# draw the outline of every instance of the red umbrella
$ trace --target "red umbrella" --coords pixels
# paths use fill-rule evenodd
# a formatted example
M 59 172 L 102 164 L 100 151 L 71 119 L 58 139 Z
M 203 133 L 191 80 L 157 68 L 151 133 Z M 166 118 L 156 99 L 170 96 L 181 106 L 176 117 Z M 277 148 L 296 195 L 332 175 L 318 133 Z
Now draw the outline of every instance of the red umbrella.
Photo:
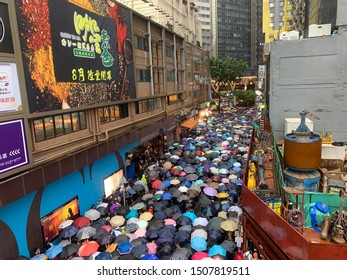
M 98 242 L 94 241 L 87 241 L 83 243 L 78 250 L 78 255 L 82 257 L 89 256 L 97 251 L 100 245 Z
M 90 221 L 90 219 L 89 218 L 84 216 L 81 216 L 77 218 L 73 221 L 73 225 L 74 225 L 78 227 L 83 227 L 89 225 Z
M 159 184 L 163 182 L 162 181 L 158 179 L 152 182 L 152 187 L 153 189 L 157 189 Z
M 201 260 L 205 258 L 209 258 L 209 256 L 207 252 L 200 251 L 202 252 L 196 252 L 192 255 L 191 259 L 194 260 Z

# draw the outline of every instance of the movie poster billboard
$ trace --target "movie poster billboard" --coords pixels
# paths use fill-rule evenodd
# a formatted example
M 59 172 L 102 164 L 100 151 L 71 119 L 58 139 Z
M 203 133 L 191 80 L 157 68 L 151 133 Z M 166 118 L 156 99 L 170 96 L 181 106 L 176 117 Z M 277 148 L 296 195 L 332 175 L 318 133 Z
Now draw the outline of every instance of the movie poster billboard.
M 18 119 L 4 122 L 0 122 L 0 132 L 1 138 L 0 153 L 0 174 L 13 170 L 28 164 L 29 162 L 28 153 L 25 135 L 24 124 L 23 119 Z
M 8 5 L 4 3 L 0 3 L 0 53 L 8 53 L 13 54 L 14 52 L 12 37 L 12 35 L 9 18 Z
M 54 0 L 28 1 L 16 0 L 16 8 L 23 58 L 25 76 L 30 112 L 33 113 L 94 105 L 100 103 L 111 102 L 135 98 L 135 88 L 132 38 L 131 33 L 131 16 L 130 11 L 110 1 L 78 1 Z

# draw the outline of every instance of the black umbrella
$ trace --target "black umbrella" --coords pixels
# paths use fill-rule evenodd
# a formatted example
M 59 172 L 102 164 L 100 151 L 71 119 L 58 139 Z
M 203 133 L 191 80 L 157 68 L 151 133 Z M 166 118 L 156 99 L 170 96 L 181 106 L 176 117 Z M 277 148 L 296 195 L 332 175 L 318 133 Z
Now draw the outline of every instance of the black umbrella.
M 97 229 L 102 227 L 103 226 L 108 224 L 108 222 L 104 219 L 98 219 L 98 220 L 93 222 L 93 223 L 90 224 L 90 226 L 95 228 Z
M 75 235 L 76 235 L 79 230 L 78 226 L 70 225 L 66 227 L 61 230 L 60 235 L 61 238 L 69 238 Z
M 62 252 L 60 254 L 60 258 L 62 259 L 66 259 L 73 255 L 73 254 L 77 253 L 78 250 L 80 246 L 76 243 L 71 243 L 65 246 L 64 245 Z
M 224 240 L 221 244 L 226 251 L 229 252 L 233 252 L 234 250 L 237 246 L 234 241 L 230 240 Z
M 158 234 L 159 238 L 169 238 L 173 239 L 175 237 L 175 233 L 177 229 L 172 225 L 167 225 L 162 228 L 158 230 Z
M 155 201 L 153 207 L 154 211 L 164 211 L 167 205 L 167 202 L 165 201 L 157 201 L 156 203 Z
M 92 237 L 93 239 L 97 239 L 101 236 L 108 234 L 108 231 L 104 228 L 100 228 L 102 227 L 98 228 L 97 228 L 95 233 Z
M 157 211 L 159 212 L 154 212 L 153 217 L 154 219 L 163 220 L 167 218 L 167 217 L 166 213 L 162 211 Z
M 186 231 L 190 233 L 191 233 L 193 229 L 192 225 L 188 224 L 190 225 L 184 225 L 179 227 L 178 231 Z
M 108 215 L 109 213 L 109 212 L 107 208 L 108 207 L 97 207 L 97 209 L 96 209 L 100 214 L 100 215 L 104 217 Z
M 210 219 L 206 227 L 207 232 L 208 231 L 213 230 L 220 230 L 221 228 L 221 223 L 226 219 L 224 219 L 220 217 L 214 217 Z
M 192 223 L 191 219 L 186 216 L 181 215 L 183 216 L 180 217 L 176 220 L 177 224 L 182 226 L 185 225 L 190 225 Z
M 117 236 L 116 237 L 114 241 L 114 243 L 118 243 L 118 244 L 122 242 L 129 242 L 130 238 L 128 235 L 124 234 L 121 234 Z
M 147 230 L 158 230 L 163 227 L 164 227 L 164 222 L 163 220 L 153 219 L 150 221 L 149 222 L 147 226 Z
M 158 230 L 147 230 L 145 234 L 147 238 L 152 240 L 153 239 L 157 239 L 159 237 L 158 234 Z
M 176 248 L 175 244 L 168 242 L 162 242 L 164 243 L 160 243 L 157 248 L 157 256 L 161 259 L 169 259 Z
M 140 237 L 139 237 L 135 239 L 134 239 L 130 242 L 132 243 L 134 247 L 140 244 L 142 244 L 146 245 L 148 242 L 147 238 L 143 236 L 142 236 Z
M 119 215 L 124 216 L 124 218 L 129 211 L 130 211 L 129 207 L 125 206 L 118 206 L 120 207 L 116 208 L 116 214 Z
M 190 232 L 184 230 L 180 230 L 176 232 L 175 235 L 174 239 L 175 243 L 179 243 L 184 242 L 190 239 Z
M 114 242 L 115 238 L 115 236 L 114 235 L 110 233 L 108 233 L 100 235 L 97 239 L 97 241 L 100 245 L 104 245 L 109 244 L 113 242 Z
M 135 246 L 132 249 L 131 254 L 137 258 L 138 259 L 140 259 L 148 254 L 148 249 L 146 245 L 144 244 L 139 244 Z
M 213 207 L 209 206 L 205 207 L 201 210 L 201 212 L 205 217 L 213 217 L 215 216 L 217 212 Z

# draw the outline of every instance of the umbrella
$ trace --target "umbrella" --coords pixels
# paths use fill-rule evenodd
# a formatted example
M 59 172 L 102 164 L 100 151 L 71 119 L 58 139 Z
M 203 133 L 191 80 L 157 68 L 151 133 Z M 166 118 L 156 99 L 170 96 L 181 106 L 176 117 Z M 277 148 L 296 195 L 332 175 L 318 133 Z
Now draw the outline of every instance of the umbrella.
M 236 247 L 237 247 L 234 241 L 230 240 L 224 240 L 221 244 L 226 251 L 229 252 L 233 252 Z
M 139 216 L 140 221 L 141 220 L 150 221 L 152 219 L 153 215 L 153 214 L 149 212 L 145 212 L 143 213 Z
M 137 237 L 135 238 L 145 237 L 146 235 L 147 230 L 142 228 L 141 229 L 137 229 L 134 233 L 134 235 Z
M 207 223 L 206 229 L 207 231 L 215 229 L 216 230 L 220 230 L 221 228 L 221 223 L 225 220 L 220 217 L 214 217 L 210 219 L 208 225 Z
M 69 238 L 75 235 L 79 230 L 79 228 L 73 225 L 70 225 L 66 227 L 61 230 L 60 235 L 61 238 Z
M 62 229 L 70 225 L 72 225 L 74 221 L 70 219 L 68 219 L 66 220 L 60 224 L 58 228 L 61 229 Z
M 193 222 L 193 226 L 200 226 L 198 225 L 202 226 L 206 226 L 208 223 L 208 222 L 207 218 L 201 217 L 196 218 Z
M 134 232 L 139 228 L 138 224 L 134 223 L 130 223 L 126 225 L 124 229 L 126 232 L 130 232 L 130 233 Z
M 162 181 L 158 179 L 152 182 L 152 187 L 153 189 L 157 189 L 159 184 L 163 183 L 162 182 Z
M 174 197 L 173 196 L 171 193 L 167 192 L 166 192 L 162 194 L 161 197 L 162 200 L 170 200 Z
M 128 235 L 124 234 L 121 234 L 119 235 L 115 238 L 114 243 L 119 243 L 119 244 L 123 242 L 129 242 L 130 238 Z
M 125 223 L 125 219 L 124 217 L 120 215 L 115 215 L 117 216 L 113 216 L 109 221 L 110 225 L 114 227 L 124 226 L 122 225 Z
M 77 218 L 73 221 L 73 225 L 74 225 L 81 228 L 90 224 L 90 220 L 89 218 L 84 216 L 81 216 Z
M 92 221 L 94 221 L 100 218 L 101 215 L 100 212 L 95 209 L 88 209 L 90 210 L 86 211 L 84 216 L 88 218 Z
M 108 209 L 109 208 L 100 206 L 95 209 L 99 212 L 101 216 L 107 216 L 109 213 Z
M 226 251 L 222 245 L 215 245 L 217 244 L 214 245 L 209 249 L 208 254 L 210 257 L 216 256 L 214 255 L 219 255 L 225 257 L 226 257 Z
M 120 255 L 122 255 L 130 253 L 133 247 L 133 245 L 129 242 L 122 242 L 118 245 L 117 250 Z
M 198 175 L 194 173 L 195 174 L 190 174 L 186 175 L 185 179 L 189 181 L 194 181 L 198 179 L 200 177 Z
M 148 222 L 144 220 L 139 220 L 135 223 L 140 227 L 138 228 L 145 228 L 146 229 L 148 225 Z
M 195 198 L 199 196 L 200 192 L 195 189 L 189 189 L 187 192 L 187 196 L 191 198 Z
M 194 260 L 201 260 L 207 258 L 209 258 L 209 256 L 207 252 L 196 252 L 192 255 L 191 259 Z
M 165 226 L 158 230 L 158 237 L 161 238 L 165 238 L 174 239 L 176 231 L 176 228 L 174 226 L 170 225 L 166 226 Z
M 101 245 L 106 245 L 110 244 L 114 241 L 116 237 L 112 234 L 111 233 L 107 233 L 102 235 L 101 235 L 97 238 L 97 242 Z
M 116 213 L 116 209 L 122 205 L 118 203 L 114 203 L 109 207 L 109 211 L 111 215 L 115 215 Z
M 120 206 L 116 208 L 116 213 L 117 215 L 126 216 L 126 214 L 130 211 L 129 207 L 125 206 Z
M 176 245 L 174 243 L 168 242 L 163 242 L 159 244 L 157 248 L 157 255 L 162 259 L 168 259 L 172 254 L 176 248 Z
M 158 230 L 163 227 L 165 226 L 163 225 L 165 225 L 163 220 L 159 220 L 155 219 L 153 220 L 152 220 L 148 223 L 147 230 Z
M 193 223 L 194 221 L 197 217 L 194 212 L 186 212 L 182 215 L 188 217 Z
M 131 210 L 125 215 L 125 219 L 138 218 L 139 215 L 137 210 L 133 209 L 129 209 Z
M 98 239 L 100 235 L 101 236 L 107 234 L 108 232 L 105 228 L 99 227 L 101 228 L 97 228 L 94 235 L 93 236 L 92 235 L 93 239 Z
M 191 239 L 192 239 L 197 236 L 203 237 L 206 241 L 208 237 L 208 233 L 203 229 L 195 229 L 191 234 Z
M 174 237 L 174 241 L 175 243 L 179 243 L 184 242 L 190 239 L 190 233 L 188 231 L 182 230 L 180 230 L 176 232 Z
M 153 199 L 153 195 L 151 194 L 146 194 L 144 195 L 140 198 L 144 201 L 150 200 L 152 197 Z
M 205 251 L 207 248 L 207 242 L 204 238 L 200 236 L 197 236 L 192 239 L 191 240 L 191 248 L 198 252 L 201 251 Z
M 113 227 L 109 225 L 105 225 L 100 228 L 102 228 L 106 230 L 108 231 L 106 232 L 112 232 L 110 231 L 114 228 Z
M 190 254 L 189 253 L 186 248 L 177 248 L 172 254 L 170 258 L 170 260 L 188 260 L 188 256 L 186 256 Z
M 63 248 L 62 246 L 58 244 L 59 245 L 54 245 L 52 244 L 50 248 L 46 250 L 45 254 L 48 258 L 49 259 L 53 259 L 59 254 L 62 252 Z
M 167 225 L 171 225 L 176 226 L 176 224 L 177 224 L 175 220 L 173 219 L 167 218 L 169 219 L 164 219 L 164 224 Z
M 66 259 L 70 257 L 72 255 L 78 252 L 78 250 L 80 246 L 78 244 L 74 243 L 71 243 L 65 246 L 64 245 L 62 252 L 60 254 L 60 258 L 62 259 Z
M 113 243 L 111 244 L 107 247 L 105 251 L 110 253 L 114 252 L 118 245 L 117 243 Z
M 158 234 L 158 230 L 147 230 L 145 236 L 146 234 L 146 238 L 151 239 L 157 239 L 159 237 Z
M 148 254 L 142 258 L 140 259 L 143 260 L 160 260 L 160 258 L 155 254 Z
M 139 202 L 137 203 L 131 207 L 132 209 L 137 210 L 141 210 L 139 209 L 145 208 L 145 203 L 143 202 Z
M 76 236 L 79 240 L 88 239 L 92 237 L 96 233 L 96 229 L 93 227 L 89 226 L 85 226 L 85 227 L 80 228 L 76 235 Z
M 235 222 L 231 220 L 226 220 L 221 223 L 221 229 L 223 229 L 225 231 L 233 232 L 237 230 L 238 230 L 238 224 Z
M 140 259 L 144 257 L 148 254 L 148 249 L 146 245 L 144 244 L 139 244 L 135 246 L 132 249 L 131 254 L 137 258 Z
M 62 247 L 64 247 L 71 243 L 71 240 L 65 239 L 61 240 L 58 244 L 59 245 Z
M 186 225 L 190 225 L 192 224 L 192 220 L 188 217 L 184 215 L 180 216 L 179 219 L 178 217 L 176 221 L 178 225 L 182 226 Z
M 153 214 L 154 219 L 163 220 L 167 218 L 167 217 L 166 213 L 162 211 L 157 211 L 159 212 L 154 212 L 154 216 Z
M 215 188 L 211 187 L 205 187 L 203 190 L 203 192 L 207 195 L 212 197 L 216 196 L 218 192 L 217 191 Z
M 95 260 L 112 260 L 112 255 L 108 252 L 100 252 L 95 258 Z
M 85 256 L 89 256 L 96 252 L 97 252 L 98 248 L 99 248 L 100 244 L 95 241 L 86 241 L 80 246 L 77 253 L 78 255 L 83 257 Z
M 216 215 L 217 211 L 217 209 L 216 211 L 213 207 L 209 206 L 206 206 L 208 207 L 204 207 L 201 212 L 205 217 L 214 217 Z
M 229 197 L 229 194 L 224 192 L 220 192 L 222 193 L 219 193 L 215 196 L 218 198 L 225 198 Z

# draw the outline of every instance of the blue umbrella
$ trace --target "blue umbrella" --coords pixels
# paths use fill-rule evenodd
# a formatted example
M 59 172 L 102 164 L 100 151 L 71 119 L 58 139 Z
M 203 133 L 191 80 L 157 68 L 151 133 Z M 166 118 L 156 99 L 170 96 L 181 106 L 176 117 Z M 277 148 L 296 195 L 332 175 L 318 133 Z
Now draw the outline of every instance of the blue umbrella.
M 95 260 L 112 260 L 112 257 L 110 253 L 106 252 L 100 252 L 95 258 Z
M 194 221 L 197 217 L 195 213 L 193 212 L 186 212 L 182 215 L 188 217 L 193 223 Z
M 126 219 L 134 218 L 138 218 L 139 215 L 137 210 L 133 209 L 130 209 L 130 210 L 125 216 Z
M 117 250 L 119 253 L 121 255 L 130 253 L 133 247 L 133 245 L 129 242 L 122 242 L 118 245 Z
M 140 259 L 143 260 L 160 260 L 160 258 L 155 254 L 148 254 L 142 258 Z
M 79 228 L 77 226 L 71 225 L 70 226 L 63 228 L 61 232 L 60 233 L 60 237 L 63 238 L 69 238 L 76 234 L 79 230 Z
M 171 200 L 173 197 L 173 195 L 167 192 L 166 192 L 162 194 L 161 197 L 162 200 Z
M 214 245 L 209 249 L 208 253 L 210 257 L 212 257 L 216 255 L 220 255 L 221 256 L 226 257 L 226 251 L 222 245 Z
M 59 254 L 62 252 L 63 248 L 62 246 L 58 244 L 59 245 L 53 245 L 48 249 L 47 249 L 45 253 L 48 258 L 49 259 L 53 259 Z
M 195 250 L 196 251 L 200 252 L 201 251 L 205 251 L 207 248 L 207 242 L 203 237 L 199 236 L 195 236 L 195 237 L 191 239 L 191 248 Z
M 179 218 L 177 218 L 176 222 L 181 226 L 188 225 L 192 224 L 192 220 L 186 216 L 184 215 L 180 216 Z

